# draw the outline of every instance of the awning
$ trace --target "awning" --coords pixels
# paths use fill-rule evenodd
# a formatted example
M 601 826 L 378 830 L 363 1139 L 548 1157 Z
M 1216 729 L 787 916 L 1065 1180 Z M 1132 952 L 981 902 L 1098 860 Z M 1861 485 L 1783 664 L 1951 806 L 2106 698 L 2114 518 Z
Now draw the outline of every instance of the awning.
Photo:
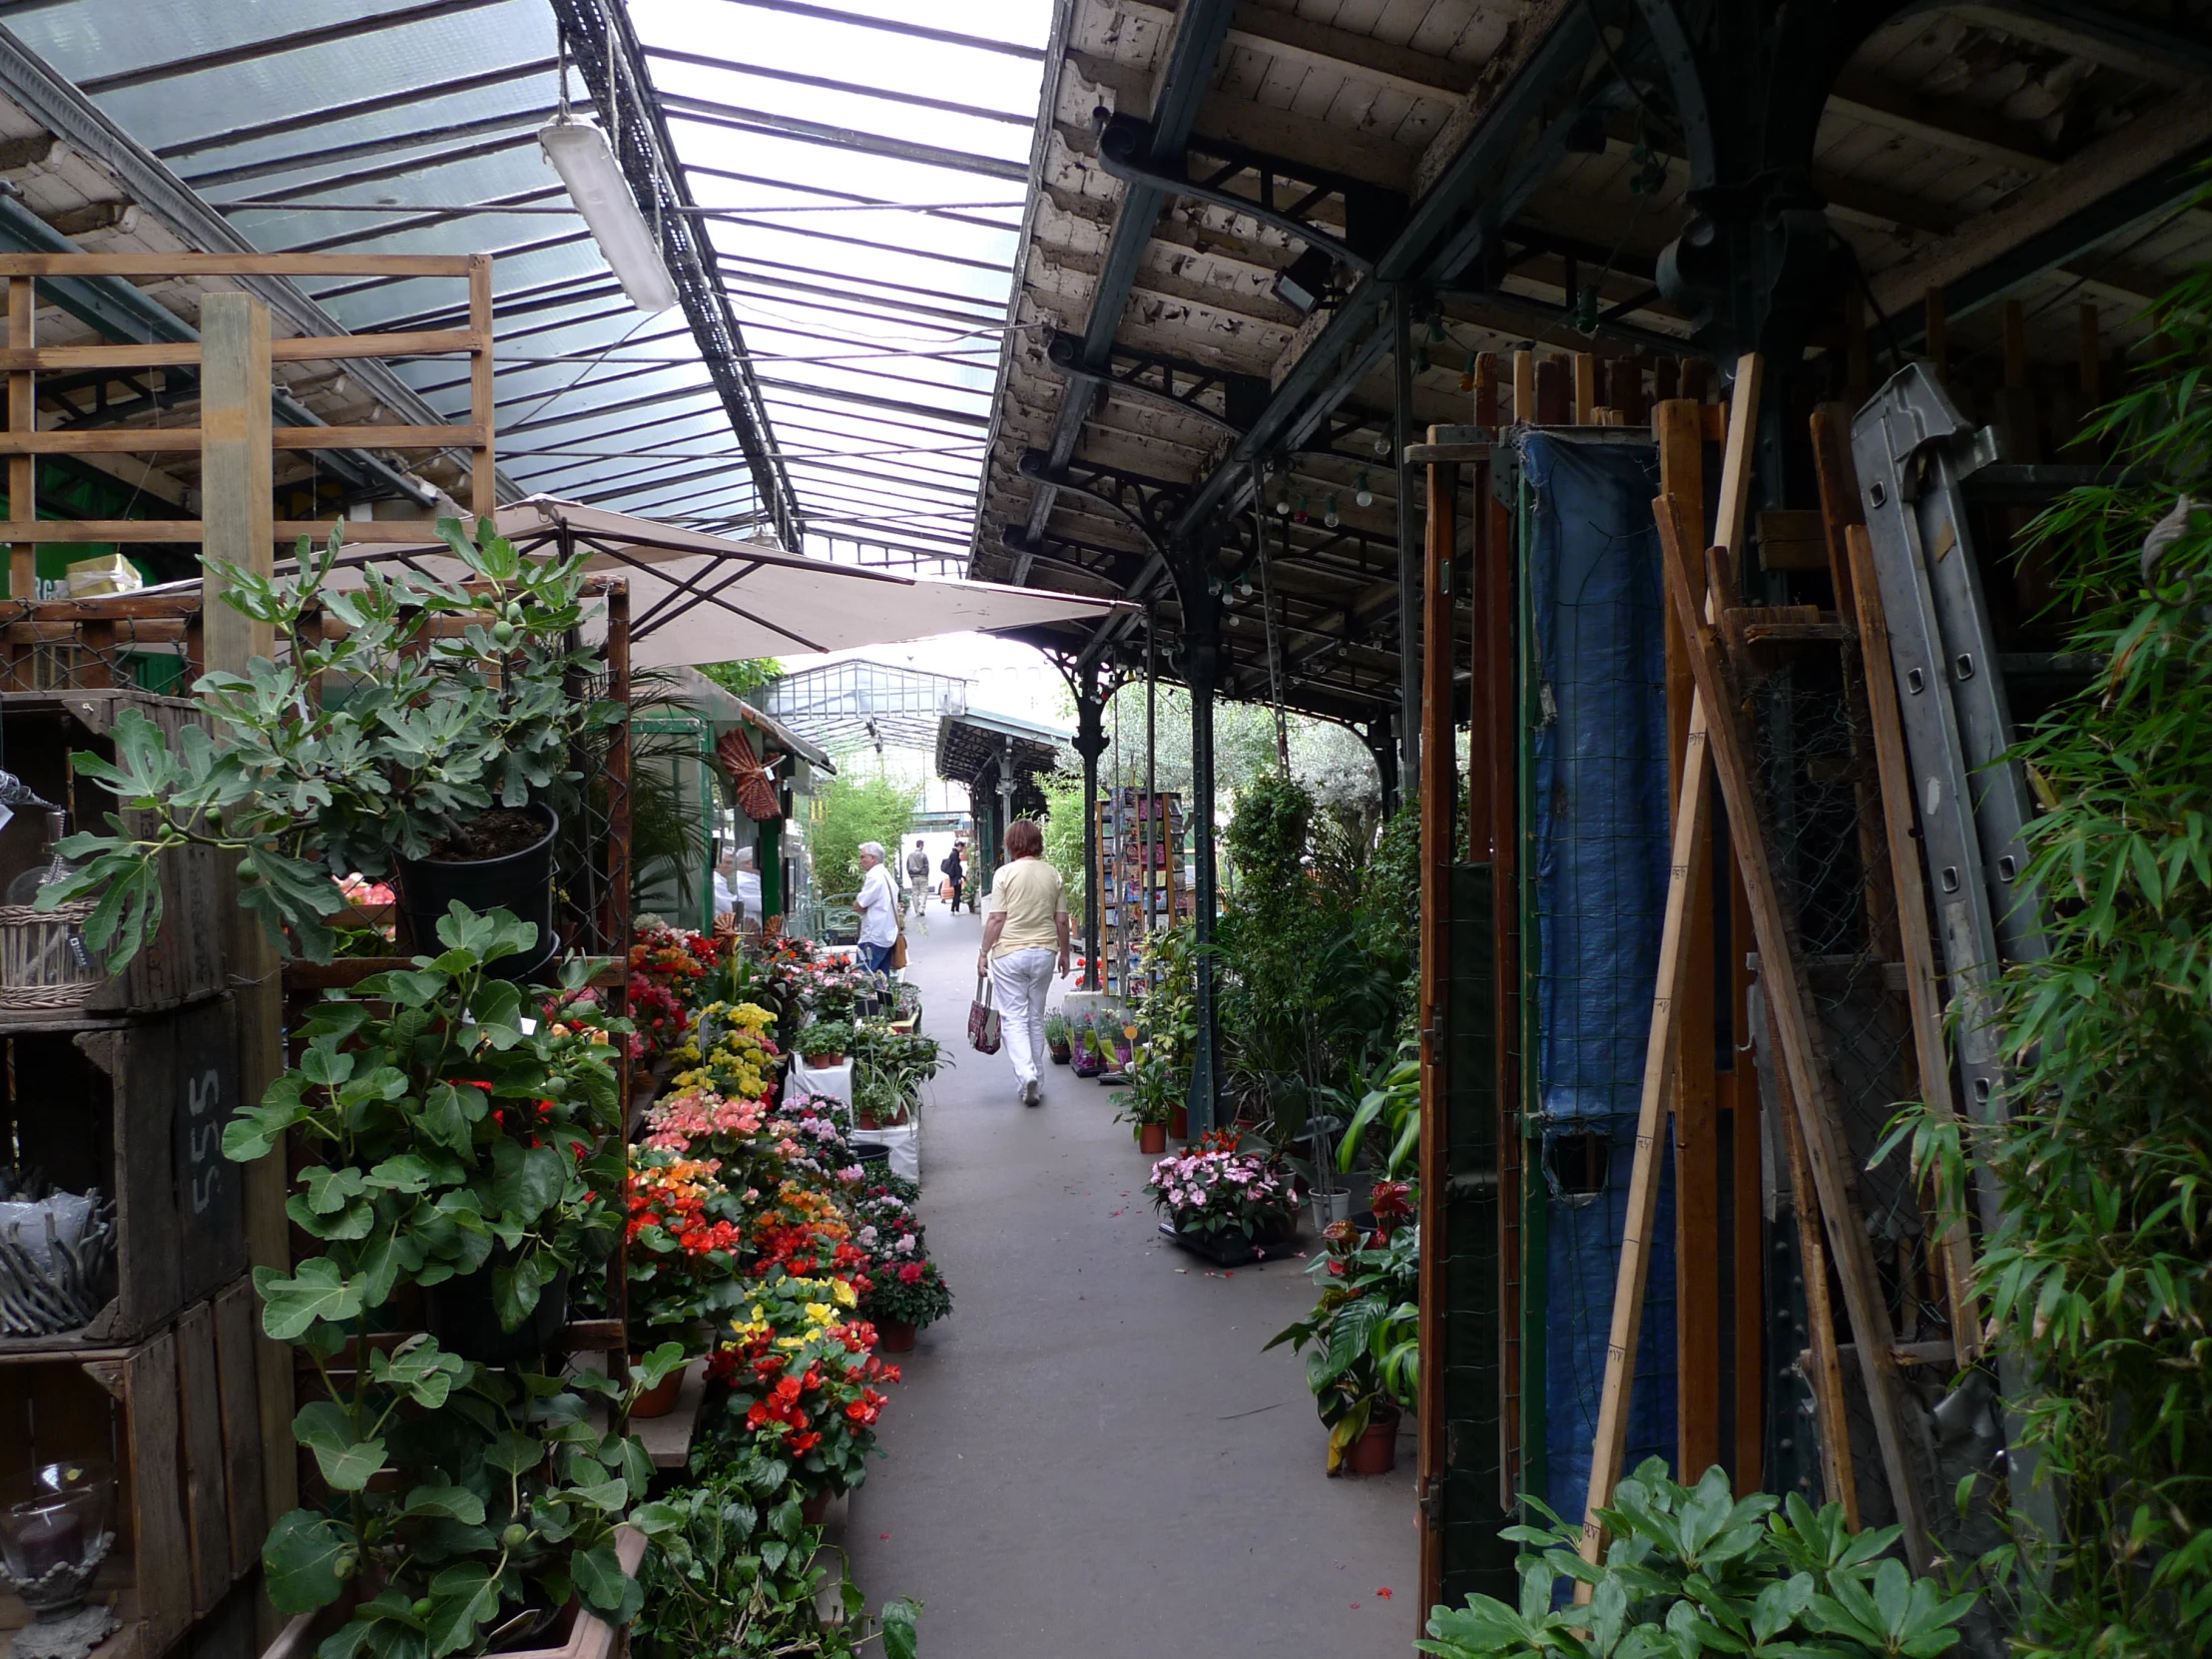
M 894 643 L 959 632 L 998 632 L 1069 620 L 1100 618 L 1122 607 L 1121 603 L 949 578 L 929 578 L 809 557 L 538 495 L 501 509 L 496 518 L 497 530 L 526 555 L 581 547 L 590 551 L 587 569 L 628 580 L 632 660 L 636 668 L 683 666 Z M 457 581 L 467 572 L 442 544 L 360 543 L 340 556 L 343 568 L 409 569 L 439 581 Z

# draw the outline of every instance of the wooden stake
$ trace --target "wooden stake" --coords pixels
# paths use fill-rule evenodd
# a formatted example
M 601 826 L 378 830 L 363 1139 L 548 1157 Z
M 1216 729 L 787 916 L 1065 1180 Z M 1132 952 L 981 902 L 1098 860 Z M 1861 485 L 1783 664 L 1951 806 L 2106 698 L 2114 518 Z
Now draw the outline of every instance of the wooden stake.
M 1536 366 L 1534 353 L 1529 350 L 1515 350 L 1512 360 L 1512 421 L 1523 425 L 1536 423 Z
M 1629 1407 L 1661 1169 L 1658 1143 L 1670 1102 L 1681 1038 L 1685 984 L 1692 960 L 1688 938 L 1700 856 L 1710 860 L 1709 708 L 1701 689 L 1691 703 L 1671 845 L 1670 873 L 1661 932 L 1657 981 L 1640 1098 L 1638 1124 L 1580 1550 L 1590 1563 L 1601 1560 L 1605 1533 L 1597 1511 L 1610 1502 L 1625 1459 Z M 1747 353 L 1739 364 L 1730 437 L 1723 459 L 1721 529 L 1742 537 L 1748 500 L 1749 452 L 1761 382 L 1760 358 Z M 1587 1602 L 1590 1585 L 1577 1583 L 1577 1603 Z M 1704 604 L 1709 612 L 1720 596 L 1708 592 Z
M 1536 423 L 1545 427 L 1569 424 L 1572 417 L 1572 396 L 1568 363 L 1563 357 L 1552 355 L 1540 359 L 1536 365 L 1535 395 Z
M 496 411 L 493 350 L 493 295 L 491 255 L 478 254 L 468 257 L 469 329 L 480 341 L 470 357 L 471 419 L 481 439 L 470 451 L 470 512 L 480 518 L 495 514 L 497 506 L 493 434 Z
M 1573 388 L 1573 422 L 1577 425 L 1594 424 L 1594 411 L 1597 406 L 1596 381 L 1596 358 L 1591 353 L 1574 353 L 1572 360 Z
M 1700 616 L 1691 581 L 1690 527 L 1674 502 L 1666 501 L 1659 520 L 1669 601 L 1681 617 L 1701 700 L 1715 713 L 1710 725 L 1710 745 L 1752 913 L 1763 977 L 1838 1272 L 1909 1562 L 1915 1572 L 1928 1572 L 1933 1559 L 1923 1494 L 1909 1459 L 1896 1377 L 1894 1333 L 1867 1238 L 1853 1196 L 1853 1168 L 1821 1057 L 1815 1019 L 1800 972 L 1757 813 L 1747 749 L 1738 734 L 1713 628 Z
M 1920 1085 L 1927 1104 L 1948 1121 L 1957 1117 L 1941 1023 L 1941 997 L 1937 982 L 1931 923 L 1918 853 L 1911 765 L 1906 747 L 1886 619 L 1872 561 L 1871 545 L 1864 524 L 1846 530 L 1857 598 L 1857 616 L 1899 923 Z M 1972 1289 L 1971 1249 L 1963 1219 L 1958 1218 L 1940 1235 L 1939 1254 L 1949 1302 L 1954 1355 L 1961 1370 L 1980 1355 L 1979 1313 Z
M 203 299 L 202 461 L 204 646 L 208 670 L 246 674 L 251 657 L 275 657 L 273 630 L 220 601 L 227 581 L 211 561 L 218 559 L 266 579 L 274 574 L 270 320 L 267 306 L 251 293 L 211 292 Z M 282 1069 L 280 983 L 276 951 L 255 914 L 234 903 L 225 907 L 225 950 L 238 1014 L 241 1100 L 259 1101 Z M 289 1346 L 263 1340 L 256 1345 L 265 1514 L 285 1514 L 296 1504 L 292 1367 Z M 251 1262 L 284 1273 L 289 1267 L 285 1155 L 280 1147 L 245 1169 L 246 1224 Z
M 1500 424 L 1500 359 L 1496 352 L 1482 352 L 1475 355 L 1473 374 L 1473 423 L 1494 432 Z

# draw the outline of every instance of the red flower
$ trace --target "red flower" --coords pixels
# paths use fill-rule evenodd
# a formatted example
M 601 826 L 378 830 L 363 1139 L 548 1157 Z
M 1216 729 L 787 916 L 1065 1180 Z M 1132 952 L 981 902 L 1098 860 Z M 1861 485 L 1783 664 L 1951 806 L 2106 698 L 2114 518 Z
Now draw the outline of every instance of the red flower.
M 902 1284 L 911 1285 L 917 1283 L 922 1279 L 924 1271 L 921 1265 L 916 1263 L 907 1263 L 898 1268 L 898 1276 Z

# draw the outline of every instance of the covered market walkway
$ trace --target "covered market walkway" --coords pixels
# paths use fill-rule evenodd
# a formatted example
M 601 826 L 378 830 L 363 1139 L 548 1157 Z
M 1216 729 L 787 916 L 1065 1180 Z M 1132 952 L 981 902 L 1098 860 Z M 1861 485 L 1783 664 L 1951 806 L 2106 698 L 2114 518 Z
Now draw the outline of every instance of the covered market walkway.
M 1031 1659 L 1045 1651 L 1079 1651 L 1089 1659 L 1149 1659 L 1186 1654 L 1326 1653 L 1352 1659 L 1404 1653 L 1417 1615 L 1409 1418 L 1393 1475 L 1324 1479 L 1324 1440 L 1297 1357 L 1261 1344 L 1312 1306 L 1312 1287 L 1295 1261 L 1216 1274 L 1163 1241 L 1142 1191 L 1149 1163 L 1113 1116 L 1112 1091 L 1050 1066 L 1042 1110 L 1019 1107 L 1005 1058 L 970 1051 L 963 1036 L 980 921 L 937 905 L 910 935 L 910 973 L 924 994 L 924 1028 L 955 1055 L 924 1112 L 922 1213 L 933 1254 L 958 1298 L 951 1318 L 921 1333 L 881 1434 L 886 1457 L 844 1507 L 853 1575 L 874 1601 L 900 1594 L 921 1600 L 927 1650 L 966 1659 Z

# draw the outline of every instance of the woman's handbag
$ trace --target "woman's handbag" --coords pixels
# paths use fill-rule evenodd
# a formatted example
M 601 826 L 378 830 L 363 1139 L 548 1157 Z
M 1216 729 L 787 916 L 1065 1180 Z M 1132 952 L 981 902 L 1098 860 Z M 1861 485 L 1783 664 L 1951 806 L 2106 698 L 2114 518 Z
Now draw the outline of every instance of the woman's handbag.
M 968 1037 L 972 1047 L 978 1051 L 987 1054 L 997 1053 L 1002 1045 L 1000 1012 L 993 1006 L 991 987 L 987 975 L 978 975 L 975 998 L 972 1002 L 968 1020 Z
M 901 970 L 908 964 L 907 935 L 901 925 L 895 935 L 887 965 L 891 970 Z

